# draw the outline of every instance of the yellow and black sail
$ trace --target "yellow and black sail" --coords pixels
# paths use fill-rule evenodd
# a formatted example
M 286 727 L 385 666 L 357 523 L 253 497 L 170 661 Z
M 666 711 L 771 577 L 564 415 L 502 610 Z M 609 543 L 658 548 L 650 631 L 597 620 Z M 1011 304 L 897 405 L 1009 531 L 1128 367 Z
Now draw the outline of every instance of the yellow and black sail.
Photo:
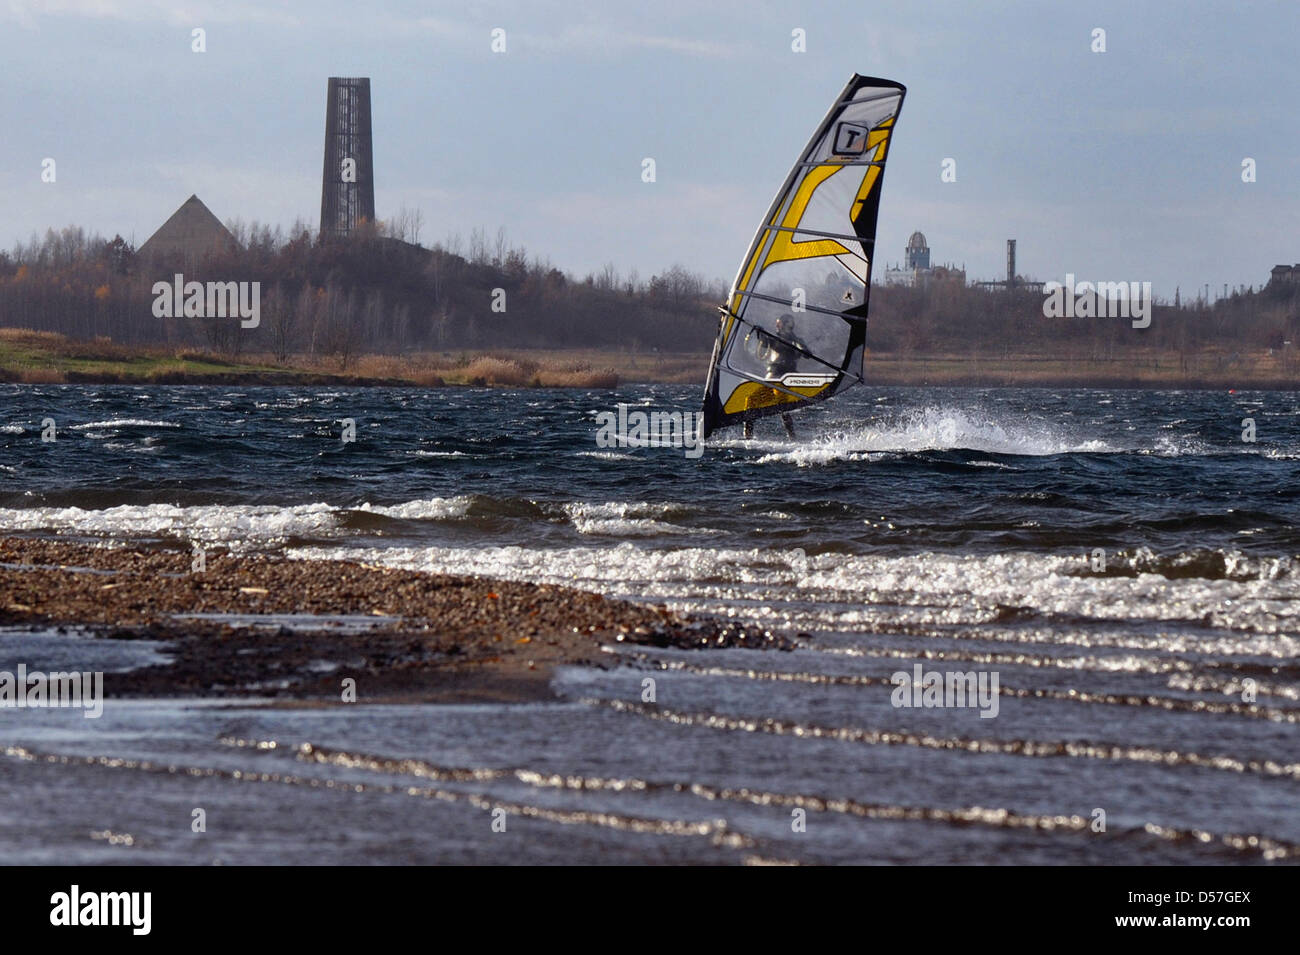
M 854 75 L 817 129 L 784 182 L 744 258 L 723 312 L 710 366 L 704 401 L 704 436 L 721 427 L 793 409 L 810 401 L 821 400 L 861 382 L 867 311 L 880 192 L 887 153 L 906 89 L 893 81 Z

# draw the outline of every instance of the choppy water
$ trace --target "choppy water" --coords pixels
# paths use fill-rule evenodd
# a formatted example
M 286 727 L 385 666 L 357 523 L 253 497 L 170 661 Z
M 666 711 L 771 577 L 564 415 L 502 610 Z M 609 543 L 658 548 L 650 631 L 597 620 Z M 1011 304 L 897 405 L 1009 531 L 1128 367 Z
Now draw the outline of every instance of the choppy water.
M 864 388 L 801 419 L 801 440 L 723 438 L 696 461 L 676 449 L 599 449 L 594 415 L 624 401 L 650 409 L 695 409 L 696 389 L 663 387 L 601 392 L 8 387 L 0 391 L 0 531 L 106 540 L 194 540 L 318 559 L 352 557 L 410 567 L 559 582 L 699 613 L 729 615 L 808 635 L 797 652 L 610 650 L 614 670 L 564 669 L 555 684 L 567 702 L 553 705 L 264 709 L 160 701 L 110 704 L 99 721 L 68 711 L 0 710 L 2 837 L 20 861 L 738 861 L 1100 863 L 1293 861 L 1300 845 L 1300 563 L 1300 394 Z M 890 676 L 914 667 L 999 676 L 997 717 L 981 719 L 980 708 L 895 708 Z M 42 664 L 31 640 L 0 637 L 0 670 Z M 189 832 L 194 806 L 208 809 L 208 833 Z M 355 419 L 357 441 L 340 441 L 343 418 Z M 39 440 L 45 417 L 55 420 L 57 441 Z M 490 831 L 494 808 L 505 813 L 506 833 Z M 1255 420 L 1256 442 L 1242 441 L 1244 418 Z M 1106 810 L 1106 832 L 1092 831 L 1095 809 Z M 655 705 L 642 703 L 645 679 L 654 679 Z M 49 650 L 67 662 L 67 637 Z

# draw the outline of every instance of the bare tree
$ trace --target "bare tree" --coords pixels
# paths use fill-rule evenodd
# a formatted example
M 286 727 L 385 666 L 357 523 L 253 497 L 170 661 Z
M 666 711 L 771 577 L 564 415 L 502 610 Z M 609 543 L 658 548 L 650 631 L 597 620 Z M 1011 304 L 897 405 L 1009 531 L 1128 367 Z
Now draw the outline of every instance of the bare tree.
M 423 225 L 423 214 L 418 208 L 412 209 L 403 205 L 395 216 L 386 222 L 383 232 L 386 236 L 413 244 L 418 244 Z
M 476 227 L 472 230 L 469 240 L 469 248 L 468 257 L 471 264 L 478 266 L 487 265 L 490 261 L 487 239 L 486 235 L 481 228 Z
M 408 222 L 408 235 L 407 240 L 413 244 L 420 244 L 420 239 L 424 224 L 424 219 L 423 212 L 418 208 L 410 210 Z
M 498 268 L 504 267 L 506 261 L 507 253 L 509 248 L 505 228 L 500 226 L 497 231 L 494 243 L 493 252 L 492 264 Z
M 282 364 L 286 362 L 291 350 L 294 332 L 298 324 L 299 310 L 294 303 L 289 301 L 278 283 L 272 289 L 264 305 L 264 309 L 267 313 L 269 330 L 271 334 L 273 351 L 278 362 Z M 309 285 L 303 294 L 309 294 Z
M 604 265 L 597 278 L 597 287 L 604 291 L 611 291 L 617 288 L 619 284 L 619 273 L 614 263 L 610 262 Z

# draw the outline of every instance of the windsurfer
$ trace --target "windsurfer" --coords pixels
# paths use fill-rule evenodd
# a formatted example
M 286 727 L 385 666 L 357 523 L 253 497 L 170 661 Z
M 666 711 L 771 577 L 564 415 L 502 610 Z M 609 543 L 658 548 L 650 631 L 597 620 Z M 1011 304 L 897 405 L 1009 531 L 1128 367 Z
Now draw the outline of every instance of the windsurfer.
M 787 433 L 793 437 L 793 412 L 859 384 L 866 341 L 867 304 L 883 169 L 906 88 L 897 82 L 854 74 L 802 151 L 751 240 L 726 299 L 708 368 L 702 404 L 705 440 L 721 428 L 740 424 L 751 438 L 757 418 L 781 414 Z
M 787 313 L 780 316 L 775 322 L 774 335 L 763 334 L 760 354 L 767 362 L 766 376 L 769 380 L 778 379 L 796 370 L 802 349 L 807 351 L 807 347 L 794 331 L 793 316 Z
M 766 379 L 779 380 L 797 369 L 801 351 L 808 348 L 794 332 L 793 315 L 786 313 L 776 319 L 773 333 L 768 333 L 760 329 L 756 330 L 759 337 L 758 352 L 759 359 L 766 362 Z M 792 415 L 782 412 L 780 416 L 789 438 L 795 439 Z M 746 439 L 753 438 L 753 420 L 746 420 L 744 424 L 744 435 Z

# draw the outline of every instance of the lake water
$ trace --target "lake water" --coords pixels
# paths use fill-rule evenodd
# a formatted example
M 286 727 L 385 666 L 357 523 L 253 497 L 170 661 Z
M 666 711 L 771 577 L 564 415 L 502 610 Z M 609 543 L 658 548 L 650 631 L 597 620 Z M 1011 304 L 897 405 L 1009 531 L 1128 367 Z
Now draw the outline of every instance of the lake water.
M 193 541 L 310 559 L 354 558 L 412 568 L 554 582 L 802 634 L 800 650 L 691 652 L 610 646 L 608 669 L 561 669 L 554 705 L 280 707 L 191 701 L 109 701 L 98 721 L 73 710 L 0 709 L 0 836 L 9 862 L 511 862 L 1248 863 L 1295 860 L 1300 842 L 1300 534 L 1300 394 L 862 387 L 801 417 L 796 442 L 765 421 L 752 442 L 726 432 L 697 459 L 676 448 L 598 448 L 596 415 L 623 402 L 645 410 L 695 410 L 698 388 L 627 386 L 617 392 L 0 386 L 0 531 L 105 541 Z M 0 669 L 124 668 L 156 661 L 159 648 L 0 632 Z M 999 681 L 994 705 L 901 706 L 893 675 L 907 673 L 907 699 L 918 673 Z M 190 831 L 194 808 L 206 811 L 206 834 Z M 48 417 L 58 440 L 40 441 Z

